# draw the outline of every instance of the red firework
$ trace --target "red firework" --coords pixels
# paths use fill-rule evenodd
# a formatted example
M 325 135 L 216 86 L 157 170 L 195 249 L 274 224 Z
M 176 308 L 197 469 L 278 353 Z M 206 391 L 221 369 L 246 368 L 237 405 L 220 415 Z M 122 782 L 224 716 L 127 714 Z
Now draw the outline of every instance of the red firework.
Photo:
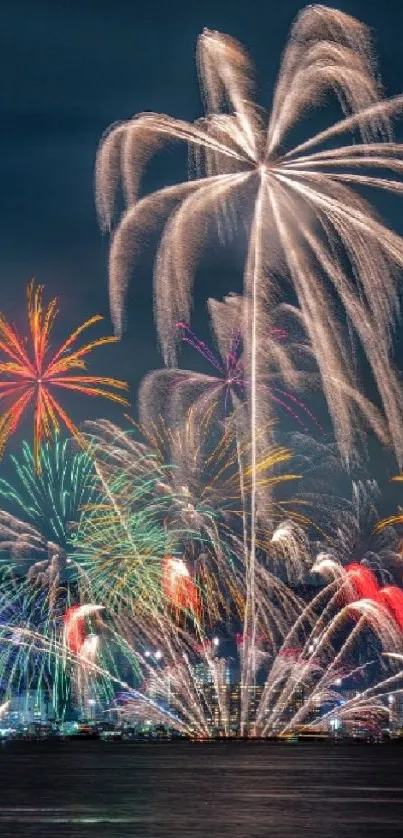
M 351 563 L 346 569 L 349 580 L 352 584 L 354 591 L 354 596 L 358 599 L 369 599 L 384 606 L 389 613 L 394 619 L 403 632 L 403 590 L 396 586 L 388 585 L 381 587 L 378 582 L 373 572 L 368 568 L 357 563 Z
M 373 572 L 368 568 L 358 563 L 350 563 L 346 569 L 348 578 L 353 587 L 355 595 L 358 599 L 370 599 L 374 601 L 379 601 L 379 585 Z
M 64 616 L 64 628 L 65 642 L 70 651 L 75 655 L 78 655 L 83 645 L 85 638 L 85 618 L 78 613 L 82 610 L 81 606 L 75 605 L 67 609 Z
M 403 591 L 399 588 L 395 586 L 384 586 L 380 591 L 380 599 L 386 606 L 393 615 L 400 628 L 403 630 Z
M 199 614 L 200 608 L 200 602 L 197 587 L 183 559 L 179 559 L 168 555 L 163 559 L 163 573 L 162 584 L 164 595 L 171 605 L 178 611 L 188 611 L 195 615 Z

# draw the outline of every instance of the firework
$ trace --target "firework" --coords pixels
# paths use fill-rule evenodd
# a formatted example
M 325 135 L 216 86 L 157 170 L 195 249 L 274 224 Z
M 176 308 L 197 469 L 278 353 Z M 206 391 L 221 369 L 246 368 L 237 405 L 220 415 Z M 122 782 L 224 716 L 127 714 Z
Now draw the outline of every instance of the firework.
M 237 220 L 248 204 L 251 209 L 246 223 L 248 243 L 244 275 L 246 306 L 243 332 L 245 365 L 250 386 L 248 402 L 252 485 L 249 501 L 248 626 L 245 635 L 253 640 L 256 548 L 258 511 L 257 464 L 262 452 L 258 439 L 267 423 L 267 401 L 257 389 L 270 353 L 270 313 L 285 291 L 278 278 L 287 273 L 296 293 L 301 322 L 314 351 L 338 442 L 345 459 L 351 452 L 360 413 L 384 444 L 392 439 L 399 462 L 403 461 L 403 408 L 401 388 L 391 360 L 390 334 L 398 309 L 396 274 L 403 264 L 403 240 L 379 221 L 371 206 L 354 188 L 362 185 L 399 193 L 403 190 L 400 180 L 384 176 L 385 171 L 402 174 L 402 146 L 392 140 L 390 118 L 402 108 L 403 98 L 382 99 L 366 27 L 348 15 L 322 6 L 308 6 L 296 19 L 283 58 L 270 115 L 266 120 L 252 99 L 252 69 L 244 48 L 231 37 L 206 30 L 199 40 L 197 57 L 206 115 L 194 124 L 149 112 L 112 128 L 102 140 L 97 162 L 97 203 L 102 227 L 112 228 L 116 193 L 122 183 L 127 207 L 115 231 L 110 252 L 110 296 L 115 330 L 121 334 L 125 293 L 134 259 L 150 226 L 167 218 L 155 262 L 155 302 L 157 326 L 167 364 L 175 364 L 175 323 L 190 321 L 191 295 L 197 262 L 214 224 L 220 236 L 240 231 Z M 145 165 L 166 140 L 186 141 L 197 176 L 188 182 L 165 188 L 139 199 L 142 175 Z M 286 152 L 286 144 L 291 131 L 308 108 L 320 103 L 332 91 L 341 103 L 343 119 Z M 352 333 L 361 345 L 375 379 L 387 420 L 358 390 L 354 351 L 348 351 Z M 343 306 L 348 324 L 346 331 L 332 304 L 334 293 Z M 328 148 L 347 134 L 353 135 L 354 142 Z
M 402 240 L 383 225 L 353 187 L 361 184 L 399 193 L 402 183 L 379 174 L 376 169 L 401 174 L 401 146 L 391 140 L 390 117 L 402 109 L 402 97 L 382 100 L 365 26 L 339 11 L 321 6 L 308 6 L 295 20 L 274 93 L 272 111 L 266 123 L 251 99 L 252 73 L 247 55 L 237 41 L 215 32 L 205 31 L 198 42 L 198 62 L 207 116 L 193 125 L 165 116 L 147 113 L 112 128 L 101 143 L 97 165 L 97 200 L 102 226 L 111 227 L 116 189 L 122 179 L 128 207 L 113 239 L 110 264 L 111 304 L 116 329 L 120 331 L 130 262 L 151 219 L 169 215 L 156 264 L 156 312 L 158 328 L 168 362 L 174 361 L 175 322 L 189 321 L 191 288 L 195 262 L 205 238 L 205 224 L 212 215 L 228 226 L 240 203 L 254 194 L 245 282 L 251 309 L 244 337 L 251 382 L 251 398 L 256 399 L 254 386 L 261 364 L 257 355 L 260 342 L 258 307 L 261 300 L 276 293 L 280 250 L 295 287 L 303 319 L 315 351 L 339 443 L 344 452 L 351 450 L 353 421 L 358 406 L 381 437 L 385 439 L 385 427 L 357 391 L 354 370 L 347 356 L 340 321 L 332 312 L 323 276 L 332 283 L 362 344 L 377 381 L 397 453 L 401 458 L 401 394 L 389 355 L 389 332 L 398 306 L 393 267 L 403 265 Z M 196 152 L 196 161 L 204 177 L 137 199 L 143 167 L 163 142 L 174 139 L 187 141 Z M 341 121 L 289 151 L 284 151 L 287 135 L 309 106 L 321 101 L 330 89 L 339 99 L 346 115 Z M 314 148 L 358 130 L 362 141 L 318 151 Z M 353 269 L 344 273 L 339 255 L 343 252 Z M 275 236 L 280 247 L 272 247 Z
M 341 585 L 341 590 L 346 601 L 352 603 L 358 600 L 380 604 L 383 608 L 394 620 L 401 630 L 403 627 L 403 590 L 397 586 L 391 585 L 380 585 L 375 572 L 364 564 L 356 562 L 351 563 L 345 567 L 338 561 L 325 554 L 319 554 L 314 568 L 317 572 L 335 578 Z
M 219 354 L 215 354 L 209 346 L 196 335 L 187 323 L 177 323 L 176 327 L 181 333 L 182 341 L 196 351 L 214 370 L 213 375 L 175 368 L 171 370 L 160 370 L 150 373 L 142 384 L 142 393 L 154 387 L 158 389 L 159 402 L 161 397 L 165 406 L 164 412 L 170 411 L 174 416 L 184 412 L 197 401 L 202 415 L 213 406 L 221 416 L 226 417 L 242 402 L 248 399 L 248 386 L 243 359 L 243 346 L 241 332 L 235 329 L 223 341 L 219 341 Z M 308 430 L 308 423 L 323 431 L 321 425 L 303 401 L 282 387 L 281 382 L 267 383 L 271 379 L 276 379 L 278 375 L 273 368 L 273 373 L 268 372 L 260 386 L 269 392 L 272 404 L 289 414 L 304 430 Z M 225 324 L 227 328 L 231 313 L 227 308 L 233 309 L 233 301 L 231 297 L 224 302 L 209 301 L 214 314 L 215 330 L 222 332 L 221 323 Z M 302 374 L 298 373 L 290 361 L 288 376 L 290 383 L 296 386 L 301 385 Z M 272 332 L 280 343 L 287 339 L 287 333 L 281 328 L 273 328 Z M 283 357 L 284 350 L 278 349 Z M 241 317 L 238 328 L 242 327 Z
M 80 579 L 80 584 L 87 592 L 87 596 L 108 604 L 109 608 L 118 614 L 122 611 L 137 609 L 144 611 L 158 607 L 158 601 L 162 596 L 162 569 L 164 557 L 175 548 L 175 538 L 164 527 L 157 510 L 120 508 L 116 494 L 86 510 L 73 542 L 74 551 L 71 555 L 71 561 Z
M 144 683 L 121 693 L 118 705 L 124 718 L 133 720 L 147 718 L 192 735 L 207 737 L 214 732 L 229 735 L 237 730 L 249 735 L 286 735 L 293 731 L 320 727 L 324 729 L 336 719 L 340 723 L 385 718 L 387 710 L 382 700 L 394 690 L 401 691 L 402 672 L 383 672 L 373 687 L 366 687 L 366 677 L 371 661 L 360 662 L 362 642 L 369 634 L 373 638 L 374 656 L 378 661 L 383 649 L 396 653 L 402 645 L 401 627 L 392 608 L 386 606 L 379 596 L 377 601 L 361 597 L 353 588 L 356 569 L 332 574 L 330 580 L 307 605 L 286 590 L 279 588 L 275 599 L 258 602 L 262 620 L 256 635 L 255 666 L 252 681 L 242 682 L 242 659 L 246 643 L 244 635 L 239 637 L 234 671 L 228 672 L 228 660 L 221 656 L 219 642 L 204 634 L 199 623 L 180 627 L 171 619 L 168 612 L 160 612 L 144 635 L 143 626 L 132 625 Z M 345 701 L 343 691 L 347 686 L 354 695 Z M 233 708 L 234 695 L 239 710 Z M 266 627 L 270 625 L 277 629 L 269 632 Z
M 13 693 L 31 690 L 44 693 L 51 702 L 58 716 L 62 716 L 70 695 L 70 681 L 59 645 L 59 640 L 63 627 L 63 614 L 70 601 L 71 592 L 67 588 L 62 586 L 59 576 L 55 573 L 52 579 L 44 578 L 32 580 L 16 573 L 2 569 L 1 582 L 0 629 L 0 680 L 2 692 L 7 700 Z M 46 636 L 47 654 L 44 653 L 43 640 Z
M 378 507 L 380 500 L 380 489 L 374 480 L 363 479 L 358 481 L 353 481 L 351 489 L 351 499 L 341 498 L 337 503 L 333 501 L 333 511 L 330 507 L 327 518 L 328 524 L 327 530 L 328 536 L 324 549 L 329 557 L 346 566 L 356 562 L 372 570 L 385 582 L 401 577 L 401 559 L 399 538 L 396 529 L 391 525 L 396 522 L 395 518 L 388 520 L 387 527 L 385 521 L 380 518 Z
M 117 488 L 114 497 L 123 514 L 130 506 L 135 495 L 134 487 L 141 484 L 143 501 L 164 524 L 166 535 L 176 541 L 176 558 L 184 558 L 188 569 L 196 573 L 199 586 L 210 590 L 207 600 L 217 619 L 217 607 L 231 601 L 242 609 L 245 553 L 248 549 L 248 497 L 251 491 L 250 444 L 232 421 L 223 425 L 211 420 L 211 412 L 201 418 L 198 410 L 190 409 L 184 422 L 172 428 L 160 419 L 153 422 L 149 412 L 147 422 L 126 432 L 106 420 L 85 424 L 99 468 Z M 302 550 L 291 559 L 291 551 L 282 550 L 272 541 L 273 529 L 285 517 L 294 516 L 294 531 L 307 521 L 300 511 L 293 512 L 289 499 L 275 500 L 275 492 L 297 477 L 286 469 L 291 455 L 287 449 L 271 446 L 258 464 L 257 475 L 261 515 L 257 539 L 258 547 L 273 556 L 282 553 L 283 573 L 289 564 L 299 565 L 299 577 L 303 572 L 305 555 Z M 143 411 L 147 414 L 143 400 Z
M 63 408 L 54 394 L 59 389 L 71 390 L 95 397 L 102 397 L 127 406 L 127 400 L 116 391 L 128 389 L 126 383 L 116 379 L 85 374 L 86 368 L 86 358 L 95 348 L 115 341 L 113 337 L 98 338 L 78 349 L 74 348 L 76 341 L 86 329 L 103 319 L 97 314 L 79 326 L 55 352 L 51 352 L 50 343 L 51 332 L 57 312 L 57 300 L 53 299 L 45 308 L 42 302 L 43 286 L 35 287 L 33 280 L 28 287 L 28 320 L 30 332 L 30 349 L 14 327 L 0 313 L 0 350 L 4 359 L 0 363 L 2 378 L 0 385 L 0 400 L 12 405 L 5 408 L 0 421 L 0 455 L 4 450 L 7 441 L 19 424 L 25 412 L 32 405 L 34 409 L 34 433 L 33 456 L 36 469 L 40 470 L 41 461 L 40 450 L 41 444 L 64 425 L 73 436 L 79 437 L 78 429 Z M 76 375 L 70 373 L 75 370 L 81 370 L 84 374 Z
M 85 641 L 85 617 L 82 606 L 74 605 L 68 608 L 64 614 L 64 632 L 65 642 L 69 650 L 75 654 L 79 653 L 83 646 Z
M 99 601 L 108 605 L 109 611 L 118 614 L 139 610 L 145 611 L 158 608 L 158 603 L 163 595 L 163 571 L 165 557 L 176 553 L 185 536 L 185 529 L 172 523 L 168 527 L 167 520 L 172 498 L 160 491 L 161 470 L 151 456 L 146 464 L 144 454 L 139 452 L 139 461 L 135 461 L 130 472 L 115 467 L 120 453 L 117 448 L 109 452 L 102 451 L 93 434 L 89 443 L 94 457 L 99 484 L 98 495 L 94 500 L 83 507 L 78 526 L 71 539 L 70 566 L 77 576 L 81 590 L 85 590 L 87 600 Z M 192 540 L 192 530 L 186 527 L 186 536 Z
M 197 588 L 195 583 L 190 574 L 187 566 L 183 559 L 178 559 L 171 556 L 165 556 L 163 562 L 163 577 L 162 584 L 165 597 L 167 601 L 171 603 L 177 611 L 188 611 L 195 615 L 200 611 L 200 606 Z
M 315 351 L 328 403 L 342 452 L 351 451 L 356 408 L 363 412 L 377 434 L 385 440 L 385 424 L 357 390 L 355 374 L 338 317 L 333 315 L 322 276 L 331 281 L 362 344 L 377 382 L 398 456 L 402 456 L 401 392 L 389 358 L 389 332 L 398 306 L 393 267 L 403 264 L 402 240 L 379 222 L 369 204 L 351 188 L 360 184 L 400 193 L 401 182 L 377 174 L 377 168 L 401 174 L 401 146 L 391 141 L 390 117 L 402 108 L 402 96 L 388 101 L 382 100 L 365 26 L 347 15 L 321 6 L 309 6 L 299 15 L 292 28 L 266 126 L 251 98 L 251 65 L 243 49 L 234 39 L 206 30 L 199 40 L 198 61 L 207 115 L 195 125 L 157 114 L 145 114 L 111 129 L 101 144 L 97 166 L 97 199 L 102 226 L 111 227 L 116 189 L 122 179 L 128 207 L 113 238 L 110 265 L 112 313 L 117 330 L 121 331 L 124 295 L 128 280 L 130 262 L 151 219 L 170 214 L 156 263 L 156 319 L 167 361 L 174 361 L 175 322 L 189 320 L 191 291 L 195 262 L 204 242 L 207 219 L 218 216 L 228 226 L 239 204 L 255 195 L 249 229 L 250 240 L 245 277 L 247 299 L 251 302 L 244 339 L 251 384 L 251 432 L 259 419 L 255 383 L 264 360 L 258 357 L 260 343 L 259 306 L 264 298 L 276 294 L 281 252 L 295 287 L 304 324 Z M 143 167 L 164 141 L 174 139 L 187 141 L 195 151 L 197 165 L 205 177 L 137 199 Z M 334 91 L 346 115 L 341 121 L 287 152 L 283 150 L 287 135 L 308 106 L 321 101 L 328 90 Z M 314 148 L 358 129 L 362 142 L 319 151 Z M 340 254 L 351 263 L 351 271 L 343 271 Z M 373 175 L 358 171 L 360 167 L 375 170 Z M 280 247 L 272 247 L 275 236 Z
M 14 472 L 13 481 L 0 480 L 0 496 L 5 504 L 24 521 L 33 527 L 43 541 L 49 543 L 49 548 L 61 555 L 66 554 L 73 527 L 78 521 L 85 506 L 95 499 L 97 490 L 97 478 L 94 463 L 88 452 L 75 449 L 71 439 L 62 440 L 58 434 L 41 445 L 38 473 L 33 450 L 27 442 L 23 443 L 21 457 L 10 457 Z M 0 523 L 4 513 L 0 512 Z
M 119 667 L 125 669 L 138 679 L 139 669 L 135 653 L 113 627 L 100 618 L 102 607 L 96 604 L 80 603 L 80 593 L 76 587 L 60 583 L 56 588 L 56 579 L 50 585 L 48 577 L 32 579 L 2 570 L 1 583 L 2 596 L 0 607 L 0 682 L 2 695 L 8 700 L 13 694 L 32 690 L 47 697 L 58 719 L 62 719 L 69 703 L 73 701 L 79 704 L 82 713 L 88 712 L 87 702 L 90 697 L 106 706 L 112 701 L 114 694 L 113 684 Z

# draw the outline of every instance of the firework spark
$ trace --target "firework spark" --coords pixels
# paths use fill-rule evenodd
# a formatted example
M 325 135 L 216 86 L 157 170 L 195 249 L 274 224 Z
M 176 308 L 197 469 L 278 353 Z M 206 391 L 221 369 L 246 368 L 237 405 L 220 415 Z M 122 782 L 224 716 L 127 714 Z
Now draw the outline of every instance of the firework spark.
M 176 328 L 180 331 L 183 343 L 188 345 L 205 359 L 214 372 L 207 374 L 179 368 L 160 370 L 149 373 L 141 386 L 140 397 L 154 388 L 158 391 L 158 401 L 163 400 L 165 414 L 170 413 L 177 416 L 186 412 L 191 404 L 198 404 L 202 415 L 213 407 L 224 419 L 241 403 L 249 399 L 249 385 L 244 367 L 242 333 L 242 316 L 238 318 L 239 329 L 235 329 L 222 341 L 223 324 L 228 330 L 228 325 L 234 305 L 232 296 L 221 303 L 214 300 L 209 300 L 215 332 L 218 331 L 219 354 L 214 352 L 208 345 L 197 336 L 187 323 L 176 323 Z M 283 386 L 275 369 L 273 360 L 273 372 L 268 371 L 260 385 L 269 394 L 272 405 L 289 414 L 306 432 L 312 424 L 317 430 L 324 431 L 316 418 L 303 401 Z M 302 373 L 298 373 L 290 360 L 288 375 L 291 385 L 301 386 Z M 284 329 L 272 328 L 272 337 L 285 344 L 288 336 Z M 285 363 L 285 355 L 287 351 L 279 347 L 278 351 Z
M 12 325 L 0 313 L 0 351 L 5 359 L 0 362 L 0 400 L 12 405 L 5 408 L 0 420 L 0 454 L 2 454 L 10 435 L 15 431 L 27 409 L 32 405 L 34 409 L 34 438 L 33 455 L 37 472 L 41 466 L 40 448 L 43 441 L 49 438 L 52 432 L 58 432 L 63 424 L 74 437 L 79 438 L 79 431 L 54 395 L 58 388 L 82 393 L 90 396 L 102 397 L 127 406 L 127 400 L 118 391 L 127 390 L 127 384 L 117 379 L 82 374 L 72 375 L 71 370 L 86 370 L 86 358 L 95 348 L 116 341 L 112 336 L 99 338 L 77 349 L 73 348 L 78 338 L 86 329 L 103 319 L 97 314 L 78 327 L 53 354 L 50 348 L 50 337 L 57 311 L 57 298 L 53 299 L 45 308 L 42 303 L 43 286 L 36 287 L 33 280 L 28 287 L 28 317 L 31 347 L 27 349 L 26 342 Z
M 5 504 L 23 520 L 35 528 L 43 541 L 50 541 L 49 548 L 63 555 L 67 553 L 69 540 L 73 526 L 78 523 L 82 511 L 96 496 L 98 479 L 96 474 L 94 462 L 87 451 L 76 450 L 73 441 L 66 439 L 62 440 L 58 434 L 41 444 L 40 453 L 40 467 L 38 473 L 33 451 L 27 442 L 23 443 L 21 457 L 10 457 L 14 472 L 13 481 L 0 480 L 0 496 Z M 4 513 L 0 510 L 0 524 Z
M 224 588 L 227 579 L 232 601 L 242 601 L 243 581 L 237 570 L 237 556 L 243 566 L 248 545 L 248 499 L 251 489 L 250 442 L 242 436 L 240 425 L 228 420 L 225 424 L 213 422 L 210 412 L 201 417 L 198 409 L 190 408 L 183 422 L 171 427 L 160 418 L 153 422 L 151 406 L 147 411 L 147 401 L 142 398 L 143 424 L 126 431 L 107 421 L 87 422 L 86 427 L 99 468 L 108 478 L 109 485 L 116 485 L 115 499 L 122 512 L 131 507 L 135 485 L 142 485 L 143 500 L 165 524 L 167 536 L 176 539 L 176 556 L 186 554 L 186 560 L 196 571 L 200 583 L 212 584 L 216 592 L 215 597 L 208 597 L 209 603 L 218 605 L 224 594 L 213 580 L 219 579 Z M 309 522 L 300 511 L 293 511 L 290 499 L 276 500 L 274 493 L 298 477 L 287 469 L 291 456 L 287 449 L 271 445 L 257 465 L 257 482 L 260 500 L 257 547 L 272 556 L 281 552 L 283 573 L 288 565 L 299 566 L 298 579 L 303 573 L 305 554 L 302 550 L 282 550 L 272 541 L 273 529 L 285 518 L 293 517 L 294 536 L 297 528 Z

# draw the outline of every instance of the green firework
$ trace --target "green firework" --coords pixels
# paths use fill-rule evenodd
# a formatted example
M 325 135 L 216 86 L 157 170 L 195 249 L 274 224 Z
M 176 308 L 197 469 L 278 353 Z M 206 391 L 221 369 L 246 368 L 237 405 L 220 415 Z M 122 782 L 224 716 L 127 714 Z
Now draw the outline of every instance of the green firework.
M 82 510 L 96 495 L 96 474 L 91 456 L 85 451 L 77 449 L 75 443 L 69 439 L 62 439 L 56 434 L 53 439 L 43 444 L 40 455 L 41 461 L 41 472 L 36 471 L 33 451 L 27 442 L 23 442 L 21 457 L 10 457 L 14 473 L 12 482 L 0 479 L 0 498 L 4 501 L 11 512 L 37 528 L 45 540 L 55 542 L 61 550 L 66 551 L 72 526 L 77 522 Z

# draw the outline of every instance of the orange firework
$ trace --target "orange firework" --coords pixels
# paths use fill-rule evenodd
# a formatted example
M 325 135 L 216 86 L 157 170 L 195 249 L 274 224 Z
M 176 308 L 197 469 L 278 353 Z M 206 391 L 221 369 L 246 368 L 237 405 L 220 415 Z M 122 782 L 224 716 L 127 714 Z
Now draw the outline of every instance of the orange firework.
M 57 387 L 81 392 L 91 396 L 100 396 L 124 405 L 128 404 L 126 398 L 113 390 L 127 390 L 127 384 L 122 381 L 106 377 L 91 376 L 87 374 L 71 375 L 72 370 L 86 370 L 85 357 L 96 347 L 116 341 L 114 337 L 101 337 L 77 349 L 72 348 L 78 338 L 86 329 L 103 319 L 100 315 L 93 316 L 79 326 L 52 355 L 50 348 L 50 334 L 57 313 L 57 297 L 43 308 L 42 301 L 43 286 L 36 287 L 33 279 L 28 286 L 27 293 L 30 336 L 29 344 L 5 318 L 0 311 L 0 351 L 6 358 L 0 361 L 0 400 L 9 404 L 0 418 L 0 457 L 3 453 L 9 437 L 15 430 L 28 407 L 32 405 L 34 409 L 34 456 L 36 468 L 40 470 L 40 443 L 54 432 L 58 432 L 62 423 L 75 438 L 79 436 L 78 429 L 53 395 Z

